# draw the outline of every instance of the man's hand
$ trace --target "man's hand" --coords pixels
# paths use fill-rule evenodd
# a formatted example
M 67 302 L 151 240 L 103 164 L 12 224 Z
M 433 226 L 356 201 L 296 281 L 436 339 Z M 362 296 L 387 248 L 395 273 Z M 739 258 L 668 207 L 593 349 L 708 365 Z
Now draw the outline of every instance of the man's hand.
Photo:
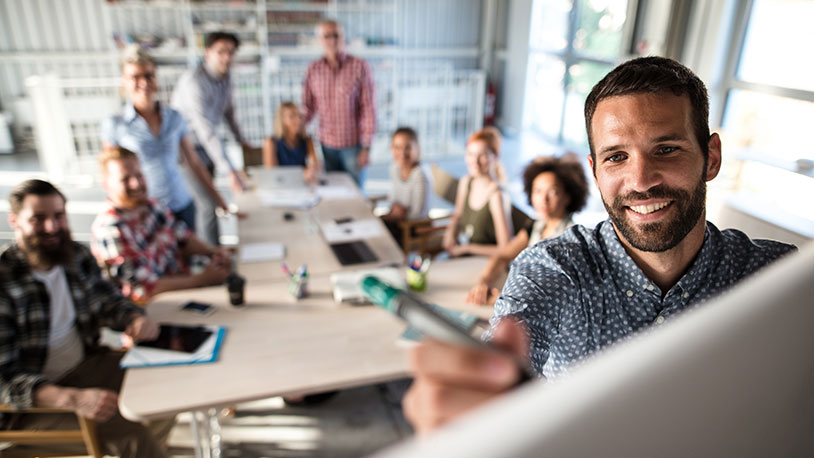
M 230 270 L 231 266 L 231 256 L 229 250 L 222 247 L 214 248 L 213 252 L 210 258 L 210 263 L 215 263 L 219 266 L 223 266 Z
M 369 148 L 363 148 L 359 150 L 357 157 L 357 164 L 359 169 L 362 169 L 368 165 L 370 161 L 369 158 Z
M 225 281 L 230 271 L 229 263 L 216 262 L 213 258 L 201 273 L 197 274 L 199 286 L 207 286 L 221 284 Z
M 515 360 L 508 356 L 490 350 L 458 346 L 427 340 L 411 349 L 409 353 L 410 364 L 414 372 L 414 381 L 403 400 L 404 413 L 417 432 L 423 434 L 496 397 L 513 387 L 520 380 L 520 371 Z M 521 358 L 527 358 L 529 345 L 525 327 L 508 317 L 497 325 L 492 342 Z
M 232 191 L 238 194 L 242 193 L 246 188 L 246 178 L 241 171 L 237 170 L 230 171 L 230 184 Z
M 464 255 L 469 252 L 469 245 L 461 245 L 455 244 L 447 249 L 448 252 L 451 257 L 456 257 Z
M 469 291 L 466 297 L 466 303 L 476 305 L 487 305 L 494 304 L 500 292 L 495 288 L 490 287 L 486 282 L 479 282 Z
M 117 394 L 109 390 L 93 388 L 81 389 L 75 393 L 73 410 L 79 415 L 99 422 L 105 422 L 115 415 L 117 411 L 118 398 Z
M 401 220 L 406 219 L 407 215 L 407 208 L 400 204 L 396 203 L 392 203 L 391 208 L 389 214 L 392 219 Z
M 159 336 L 159 326 L 154 322 L 145 316 L 140 315 L 135 318 L 127 327 L 124 334 L 130 337 L 134 342 L 154 340 Z

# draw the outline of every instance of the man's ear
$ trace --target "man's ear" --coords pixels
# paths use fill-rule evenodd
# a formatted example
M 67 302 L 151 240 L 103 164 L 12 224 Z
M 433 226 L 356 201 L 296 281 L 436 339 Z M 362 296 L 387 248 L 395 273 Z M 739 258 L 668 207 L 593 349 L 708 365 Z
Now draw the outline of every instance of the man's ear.
M 7 218 L 9 224 L 11 228 L 16 230 L 17 228 L 17 216 L 14 212 L 9 212 Z
M 716 177 L 720 170 L 722 157 L 721 144 L 721 139 L 717 133 L 713 133 L 710 137 L 708 145 L 708 157 L 706 171 L 706 181 L 710 181 Z
M 593 155 L 589 153 L 587 157 L 589 165 L 591 169 L 593 178 L 595 185 L 598 189 L 598 184 L 596 181 L 596 173 L 594 165 Z

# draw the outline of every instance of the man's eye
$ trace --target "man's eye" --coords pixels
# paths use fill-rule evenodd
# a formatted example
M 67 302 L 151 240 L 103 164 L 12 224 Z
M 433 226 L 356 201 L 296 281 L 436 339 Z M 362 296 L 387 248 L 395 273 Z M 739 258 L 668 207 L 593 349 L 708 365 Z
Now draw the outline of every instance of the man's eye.
M 624 159 L 624 155 L 620 153 L 616 153 L 616 154 L 609 155 L 606 159 L 606 161 L 611 162 L 619 162 L 623 160 Z
M 668 154 L 673 152 L 677 150 L 678 148 L 674 146 L 663 146 L 658 149 L 658 153 L 661 154 Z

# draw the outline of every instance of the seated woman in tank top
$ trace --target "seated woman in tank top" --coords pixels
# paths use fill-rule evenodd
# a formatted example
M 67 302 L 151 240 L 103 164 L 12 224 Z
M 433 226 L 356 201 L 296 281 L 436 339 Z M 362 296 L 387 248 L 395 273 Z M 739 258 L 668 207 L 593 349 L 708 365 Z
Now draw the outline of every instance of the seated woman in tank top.
M 498 161 L 500 145 L 499 132 L 494 128 L 485 128 L 471 135 L 467 143 L 465 160 L 469 174 L 461 178 L 457 189 L 455 208 L 449 225 L 444 235 L 443 247 L 453 257 L 467 254 L 489 256 L 494 254 L 509 242 L 511 230 L 508 214 L 509 207 L 506 203 L 500 185 L 504 174 Z
M 505 271 L 511 261 L 527 247 L 531 246 L 542 240 L 558 236 L 573 224 L 572 215 L 584 207 L 589 191 L 589 186 L 582 166 L 575 155 L 569 154 L 560 158 L 554 157 L 539 157 L 528 165 L 523 174 L 524 189 L 530 204 L 535 211 L 538 219 L 529 223 L 526 227 L 522 228 L 509 243 L 490 258 L 489 262 L 481 274 L 477 283 L 469 292 L 466 298 L 467 303 L 474 304 L 493 305 L 500 292 L 493 286 L 501 271 Z
M 276 166 L 300 166 L 304 167 L 306 181 L 310 183 L 316 178 L 319 168 L 312 141 L 304 132 L 304 126 L 301 113 L 296 104 L 292 102 L 283 102 L 275 112 L 273 137 L 266 137 L 263 146 L 263 162 L 265 167 L 272 168 Z

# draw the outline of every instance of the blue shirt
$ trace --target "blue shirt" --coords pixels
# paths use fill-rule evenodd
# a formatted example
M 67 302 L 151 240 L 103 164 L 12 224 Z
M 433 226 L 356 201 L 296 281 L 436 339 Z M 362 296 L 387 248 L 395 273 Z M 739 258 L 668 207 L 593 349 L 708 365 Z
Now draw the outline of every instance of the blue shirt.
M 500 317 L 511 315 L 521 320 L 529 330 L 531 363 L 534 371 L 547 377 L 559 376 L 572 364 L 603 348 L 623 339 L 652 324 L 660 324 L 689 307 L 702 304 L 764 266 L 796 248 L 792 245 L 766 240 L 752 240 L 742 232 L 732 229 L 720 231 L 712 224 L 707 222 L 702 248 L 683 276 L 662 298 L 662 290 L 646 276 L 625 251 L 610 221 L 603 221 L 593 230 L 575 225 L 557 238 L 545 240 L 523 251 L 513 263 L 502 293 L 495 306 L 494 325 Z
M 159 137 L 155 136 L 144 119 L 138 115 L 132 104 L 128 103 L 120 114 L 105 119 L 102 124 L 101 135 L 103 141 L 132 151 L 138 155 L 146 181 L 149 195 L 163 203 L 173 211 L 180 211 L 192 203 L 192 197 L 180 169 L 179 154 L 181 140 L 187 135 L 188 131 L 184 118 L 176 111 L 163 104 L 159 104 L 161 115 L 161 127 Z
M 275 145 L 278 165 L 285 166 L 306 166 L 307 146 L 306 138 L 299 138 L 296 147 L 293 148 L 289 146 L 283 138 L 272 138 Z

